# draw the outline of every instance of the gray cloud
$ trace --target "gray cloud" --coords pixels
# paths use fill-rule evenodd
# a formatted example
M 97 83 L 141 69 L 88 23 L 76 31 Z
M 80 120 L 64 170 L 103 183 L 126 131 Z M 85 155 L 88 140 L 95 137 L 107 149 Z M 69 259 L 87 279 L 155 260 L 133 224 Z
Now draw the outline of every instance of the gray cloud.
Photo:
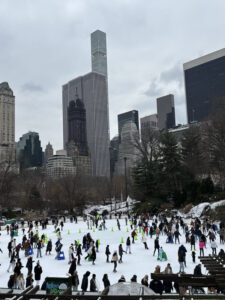
M 150 83 L 149 87 L 148 88 L 148 89 L 143 93 L 147 96 L 156 98 L 161 96 L 163 91 L 164 90 L 160 87 L 156 78 L 153 78 Z
M 30 82 L 26 83 L 21 87 L 21 88 L 23 92 L 35 92 L 33 93 L 40 92 L 44 92 L 44 88 L 40 85 Z
M 178 83 L 180 88 L 183 86 L 183 74 L 182 65 L 181 63 L 177 63 L 170 68 L 164 71 L 160 74 L 160 81 L 163 81 L 164 83 L 168 83 L 172 81 L 174 81 Z

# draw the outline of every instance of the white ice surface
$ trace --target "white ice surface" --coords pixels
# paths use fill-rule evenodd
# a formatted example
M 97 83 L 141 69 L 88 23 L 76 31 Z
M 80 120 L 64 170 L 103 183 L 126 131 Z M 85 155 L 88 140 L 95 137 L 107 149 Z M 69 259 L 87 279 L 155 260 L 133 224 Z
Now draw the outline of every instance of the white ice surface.
M 51 238 L 53 243 L 53 250 L 51 256 L 45 256 L 45 249 L 42 250 L 43 257 L 39 259 L 43 269 L 43 273 L 41 279 L 41 284 L 46 276 L 64 277 L 68 272 L 69 267 L 68 260 L 68 249 L 71 243 L 78 239 L 82 243 L 82 238 L 85 233 L 90 232 L 93 239 L 100 239 L 100 245 L 95 266 L 90 262 L 84 260 L 85 251 L 81 259 L 81 266 L 76 266 L 81 283 L 83 275 L 87 270 L 96 274 L 100 290 L 104 289 L 102 279 L 104 273 L 107 273 L 111 284 L 116 283 L 123 274 L 128 282 L 135 273 L 137 276 L 139 284 L 145 274 L 148 274 L 150 279 L 150 273 L 154 272 L 155 266 L 159 264 L 162 272 L 169 261 L 170 262 L 174 273 L 179 271 L 178 255 L 177 255 L 179 244 L 166 244 L 166 235 L 160 235 L 160 244 L 167 253 L 168 261 L 162 262 L 157 261 L 157 255 L 153 257 L 154 239 L 147 238 L 147 243 L 150 250 L 145 250 L 141 240 L 141 233 L 138 234 L 138 239 L 131 247 L 132 254 L 124 254 L 122 264 L 118 264 L 117 273 L 113 273 L 113 263 L 106 263 L 105 248 L 109 243 L 111 253 L 118 248 L 122 236 L 125 241 L 131 233 L 130 227 L 126 233 L 125 219 L 120 219 L 121 231 L 117 231 L 116 220 L 106 220 L 106 225 L 108 229 L 105 231 L 97 231 L 87 230 L 87 226 L 85 222 L 79 220 L 78 224 L 66 222 L 62 234 L 63 251 L 65 252 L 66 260 L 61 261 L 55 260 L 55 249 L 54 245 L 57 240 L 57 236 L 53 231 L 53 226 L 49 225 L 47 230 L 42 231 L 39 226 L 39 234 L 46 233 L 48 238 Z M 1 231 L 0 242 L 0 246 L 3 251 L 0 255 L 0 287 L 7 287 L 7 283 L 10 275 L 7 271 L 9 262 L 7 246 L 10 238 L 5 231 Z M 181 241 L 188 250 L 186 257 L 187 263 L 186 273 L 192 273 L 195 266 L 192 262 L 191 252 L 189 244 L 185 244 L 185 238 L 181 229 L 180 231 L 182 234 Z M 20 251 L 20 255 L 24 268 L 22 269 L 25 279 L 27 274 L 26 263 L 27 259 L 24 255 L 24 251 Z M 22 241 L 22 231 L 20 228 L 18 237 L 16 238 L 17 244 Z M 198 256 L 199 254 L 198 243 L 196 243 L 196 263 L 199 263 Z M 211 249 L 209 245 L 205 251 L 206 255 L 211 253 Z M 217 245 L 225 250 L 225 245 L 219 246 L 219 238 L 217 235 Z M 36 248 L 35 250 L 34 260 L 37 261 L 36 256 Z M 67 234 L 68 228 L 70 231 L 70 235 Z M 111 230 L 112 226 L 114 229 L 113 233 Z M 123 248 L 126 249 L 125 242 Z M 81 229 L 81 233 L 77 232 Z

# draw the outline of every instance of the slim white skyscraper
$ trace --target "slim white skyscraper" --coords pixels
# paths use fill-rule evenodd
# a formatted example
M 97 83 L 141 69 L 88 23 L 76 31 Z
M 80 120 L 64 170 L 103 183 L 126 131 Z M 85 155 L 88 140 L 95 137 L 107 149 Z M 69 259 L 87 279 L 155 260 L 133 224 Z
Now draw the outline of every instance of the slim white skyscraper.
M 107 77 L 107 54 L 106 37 L 106 33 L 103 32 L 99 30 L 97 30 L 91 34 L 91 50 L 92 68 L 92 72 L 95 72 L 103 75 Z

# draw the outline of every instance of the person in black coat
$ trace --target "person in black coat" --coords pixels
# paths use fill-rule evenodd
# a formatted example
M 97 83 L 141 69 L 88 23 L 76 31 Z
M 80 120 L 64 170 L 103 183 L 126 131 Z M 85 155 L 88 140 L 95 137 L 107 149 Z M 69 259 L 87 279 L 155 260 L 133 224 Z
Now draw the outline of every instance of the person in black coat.
M 159 239 L 157 236 L 154 242 L 154 250 L 153 257 L 155 254 L 155 252 L 157 249 L 159 254 Z
M 51 238 L 48 242 L 46 249 L 46 256 L 48 252 L 50 254 L 51 254 L 52 248 L 52 243 Z
M 120 257 L 119 262 L 120 263 L 124 262 L 122 261 L 122 257 L 124 252 L 126 253 L 127 252 L 123 250 L 122 243 L 121 245 L 120 243 L 118 252 Z
M 70 266 L 68 274 L 69 273 L 72 277 L 74 273 L 74 272 L 76 269 L 76 259 L 73 259 Z
M 106 263 L 107 262 L 108 264 L 109 260 L 109 256 L 111 253 L 109 249 L 109 245 L 107 245 L 106 248 L 105 253 L 107 257 Z
M 194 271 L 194 275 L 197 276 L 201 276 L 202 274 L 201 268 L 201 264 L 199 264 L 195 267 Z
M 94 245 L 92 248 L 92 252 L 91 257 L 93 266 L 95 264 L 96 256 L 96 251 Z
M 82 253 L 81 244 L 79 244 L 77 248 L 77 250 L 76 254 L 78 258 L 78 265 L 80 265 L 80 261 Z
M 17 262 L 15 268 L 14 267 L 14 272 L 18 277 L 21 273 L 21 268 L 22 268 L 19 262 Z
M 32 285 L 34 280 L 33 281 L 32 274 L 28 274 L 28 275 L 26 279 L 26 288 Z
M 35 265 L 34 271 L 36 283 L 36 285 L 39 285 L 41 277 L 42 271 L 42 266 L 41 268 L 40 264 L 38 260 L 36 267 Z
M 9 289 L 13 289 L 15 287 L 17 275 L 14 273 L 12 276 L 11 274 L 8 282 L 8 287 Z
M 90 282 L 90 291 L 92 292 L 96 292 L 97 291 L 96 280 L 96 274 L 93 274 L 91 279 Z
M 161 281 L 159 280 L 154 279 L 150 282 L 150 286 L 149 287 L 156 293 L 162 295 L 163 289 L 163 285 Z
M 165 293 L 171 293 L 171 292 L 173 288 L 172 282 L 168 280 L 163 280 L 163 286 Z
M 110 282 L 108 278 L 108 275 L 106 274 L 105 273 L 102 280 L 104 284 L 104 288 L 108 287 L 109 285 L 110 287 Z
M 88 283 L 88 278 L 90 274 L 90 273 L 88 270 L 83 276 L 81 287 L 82 291 L 85 292 L 87 291 Z
M 133 282 L 137 282 L 137 275 L 133 275 L 130 281 Z
M 33 266 L 33 262 L 35 261 L 32 260 L 32 256 L 30 256 L 27 260 L 26 268 L 28 269 L 28 274 L 29 276 L 32 272 Z

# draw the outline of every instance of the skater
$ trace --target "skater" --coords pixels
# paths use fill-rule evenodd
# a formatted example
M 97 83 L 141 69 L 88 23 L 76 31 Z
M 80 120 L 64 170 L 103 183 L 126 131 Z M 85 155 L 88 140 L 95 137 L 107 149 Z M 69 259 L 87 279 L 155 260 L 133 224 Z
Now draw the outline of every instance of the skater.
M 13 250 L 11 257 L 10 258 L 10 262 L 9 266 L 7 270 L 7 272 L 11 272 L 10 271 L 11 268 L 13 272 L 14 269 L 15 267 L 15 253 Z
M 76 258 L 74 258 L 71 263 L 68 273 L 72 276 L 73 276 L 73 275 L 76 270 Z
M 179 245 L 180 243 L 179 236 L 181 236 L 181 235 L 177 229 L 174 233 L 175 241 L 175 245 L 178 240 Z
M 95 265 L 96 255 L 96 251 L 94 245 L 92 248 L 91 258 L 92 260 L 92 264 Z
M 154 250 L 153 257 L 155 255 L 155 251 L 157 250 L 159 255 L 159 239 L 157 236 L 154 242 Z
M 87 291 L 88 285 L 88 278 L 90 274 L 90 273 L 88 270 L 83 276 L 81 287 L 82 291 L 85 292 Z
M 191 251 L 193 246 L 194 250 L 195 250 L 195 237 L 193 233 L 192 234 L 190 240 L 191 246 Z
M 119 258 L 119 263 L 120 263 L 124 262 L 122 261 L 122 257 L 124 252 L 126 253 L 127 252 L 123 250 L 122 244 L 120 244 L 119 246 L 118 253 L 119 251 L 120 260 Z
M 46 256 L 48 252 L 50 256 L 51 255 L 52 247 L 52 243 L 51 238 L 48 242 L 46 249 Z
M 204 252 L 205 244 L 202 239 L 199 241 L 200 256 L 200 257 L 203 256 L 204 256 Z
M 115 251 L 112 256 L 111 262 L 115 263 L 114 264 L 114 267 L 113 272 L 117 272 L 117 269 L 116 271 L 118 259 L 117 251 Z
M 109 256 L 111 253 L 109 249 L 109 245 L 107 245 L 106 248 L 105 252 L 106 256 L 107 257 L 106 262 L 109 263 Z
M 96 278 L 96 274 L 93 274 L 91 279 L 90 282 L 90 291 L 93 292 L 97 292 Z
M 211 245 L 212 251 L 212 255 L 217 255 L 216 248 L 217 248 L 217 244 L 215 240 L 213 239 L 212 238 Z
M 181 245 L 178 250 L 178 256 L 182 256 L 183 258 L 184 265 L 186 268 L 186 252 L 187 252 L 186 248 L 182 245 Z
M 77 264 L 80 265 L 81 265 L 80 262 L 81 257 L 82 253 L 81 244 L 79 244 L 77 248 L 77 250 L 76 254 L 78 258 L 78 260 Z
M 41 250 L 42 246 L 41 248 L 42 244 L 41 246 L 41 241 L 39 240 L 37 244 L 37 258 L 40 257 L 42 257 Z
M 78 291 L 79 281 L 79 279 L 77 271 L 74 271 L 73 275 L 72 276 L 72 287 L 73 291 Z
M 194 264 L 195 262 L 195 260 L 196 254 L 194 249 L 192 249 L 192 260 Z
M 162 273 L 165 274 L 173 274 L 172 269 L 170 263 L 168 263 L 165 269 Z
M 119 232 L 121 230 L 120 225 L 119 219 L 117 219 L 117 225 Z
M 145 249 L 149 249 L 147 244 L 147 240 L 145 235 L 142 236 L 142 241 L 145 247 Z
M 126 243 L 126 252 L 127 254 L 129 249 L 129 254 L 131 254 L 131 244 L 130 237 L 128 237 Z
M 73 255 L 74 251 L 73 244 L 71 244 L 68 251 L 69 259 L 68 265 L 69 264 L 70 264 L 74 257 Z
M 12 239 L 8 244 L 8 253 L 9 257 L 11 257 L 12 251 Z
M 55 259 L 58 259 L 60 253 L 63 246 L 64 245 L 59 242 L 58 246 L 56 246 L 56 255 Z
M 110 286 L 110 282 L 108 278 L 108 275 L 106 274 L 105 273 L 102 280 L 104 284 L 104 288 L 108 288 L 106 287 Z
M 34 269 L 35 278 L 36 282 L 36 285 L 39 286 L 41 278 L 42 270 L 42 266 L 41 268 L 40 264 L 38 260 L 37 263 Z
M 35 261 L 32 260 L 32 256 L 30 256 L 27 260 L 26 268 L 28 269 L 28 274 L 29 276 L 32 272 L 33 266 L 33 262 Z
M 135 243 L 135 240 L 134 242 L 136 234 L 135 230 L 133 230 L 131 234 L 132 238 L 132 243 Z

